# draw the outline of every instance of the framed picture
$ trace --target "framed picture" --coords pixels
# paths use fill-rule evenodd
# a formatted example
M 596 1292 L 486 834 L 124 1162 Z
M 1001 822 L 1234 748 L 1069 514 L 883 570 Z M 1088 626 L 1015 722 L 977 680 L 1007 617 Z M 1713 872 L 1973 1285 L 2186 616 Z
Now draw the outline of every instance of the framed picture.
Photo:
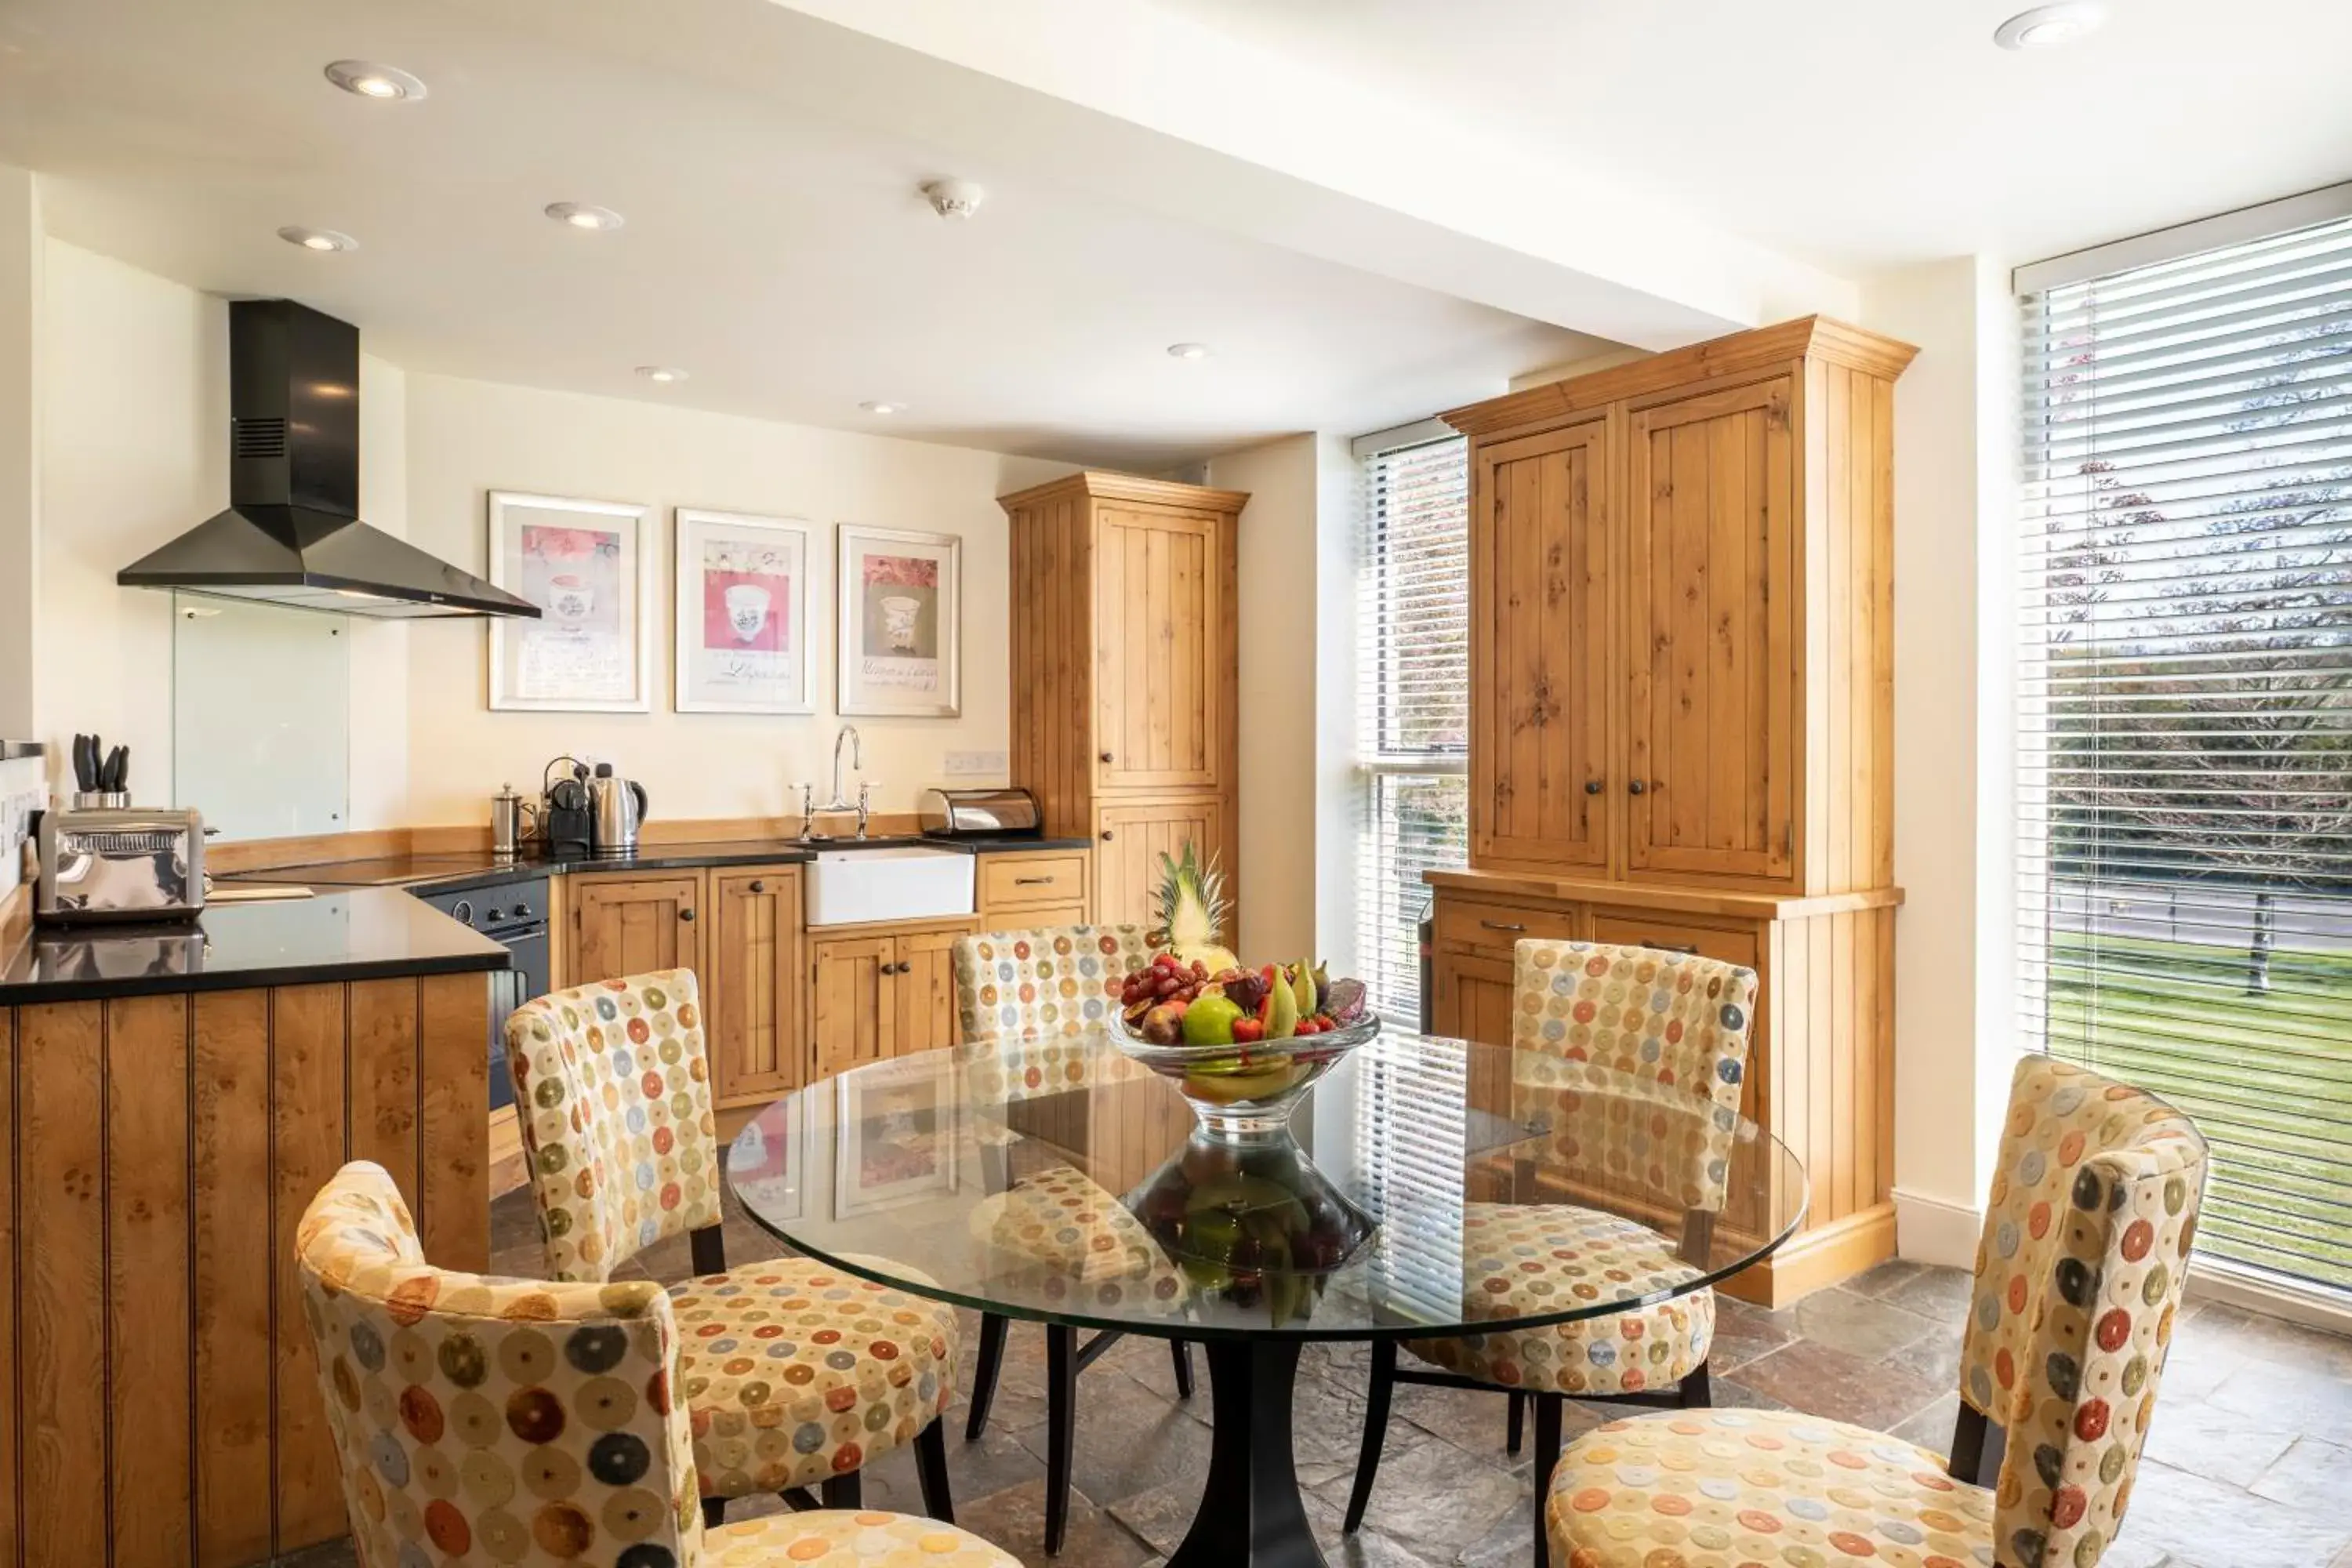
M 844 715 L 874 716 L 955 717 L 960 715 L 960 537 L 844 524 L 838 526 L 837 710 Z
M 678 712 L 804 714 L 815 711 L 809 529 L 795 521 L 680 508 L 675 510 L 674 552 L 676 606 L 675 707 Z
M 957 1190 L 957 1143 L 954 1104 L 955 1073 L 933 1061 L 879 1062 L 839 1076 L 837 1083 L 835 1215 L 837 1221 L 882 1211 Z
M 651 706 L 652 557 L 648 510 L 639 506 L 497 491 L 488 494 L 489 581 L 541 606 L 539 620 L 494 617 L 489 624 L 489 706 L 495 710 L 556 711 L 648 711 Z
M 811 1137 L 811 1113 L 816 1101 L 804 1095 L 799 1100 L 766 1110 L 748 1122 L 727 1153 L 728 1176 L 740 1196 L 767 1217 L 778 1221 L 802 1218 L 804 1192 L 803 1154 Z

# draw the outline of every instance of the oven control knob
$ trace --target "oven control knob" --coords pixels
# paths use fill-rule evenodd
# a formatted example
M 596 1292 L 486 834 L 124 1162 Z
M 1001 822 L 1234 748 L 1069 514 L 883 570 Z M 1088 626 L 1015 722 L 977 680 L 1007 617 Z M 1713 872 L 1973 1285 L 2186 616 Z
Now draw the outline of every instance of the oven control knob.
M 473 924 L 473 908 L 469 900 L 461 899 L 453 905 L 450 911 L 453 918 L 469 926 Z
M 517 919 L 528 919 L 533 914 L 530 906 L 526 903 L 517 903 L 511 912 L 512 916 Z
M 487 912 L 486 919 L 492 923 L 498 923 L 503 917 L 504 911 L 496 907 L 492 907 Z

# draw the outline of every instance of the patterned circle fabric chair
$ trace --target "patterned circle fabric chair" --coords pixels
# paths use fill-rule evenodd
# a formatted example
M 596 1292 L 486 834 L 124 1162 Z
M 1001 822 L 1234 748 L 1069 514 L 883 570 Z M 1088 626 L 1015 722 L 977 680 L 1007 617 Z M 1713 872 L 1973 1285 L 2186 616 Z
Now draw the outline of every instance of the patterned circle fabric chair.
M 1012 1568 L 1017 1560 L 972 1536 L 934 1521 L 878 1512 L 819 1510 L 706 1527 L 688 1418 L 675 1394 L 682 1381 L 682 1336 L 667 1295 L 656 1285 L 493 1279 L 442 1270 L 426 1264 L 410 1215 L 388 1173 L 371 1163 L 347 1164 L 312 1201 L 297 1228 L 298 1268 L 359 1562 L 374 1568 L 446 1563 L 600 1564 L 614 1568 Z
M 1110 1073 L 1128 1074 L 1132 1064 L 1105 1058 L 1086 1037 L 1112 1025 L 1125 976 L 1150 961 L 1145 927 L 1125 924 L 995 931 L 959 938 L 952 952 L 962 1041 L 959 1055 L 976 1100 L 1007 1105 L 1094 1088 Z M 1034 1251 L 1021 1245 L 1047 1184 L 1055 1186 L 1049 1201 L 1094 1215 L 1069 1242 L 1083 1255 L 1074 1288 L 1104 1288 L 1086 1272 L 1111 1251 L 1128 1261 L 1135 1239 L 1157 1256 L 1160 1249 L 1135 1226 L 1132 1238 L 1119 1233 L 1118 1219 L 1133 1222 L 1115 1197 L 1074 1169 L 1064 1167 L 1013 1182 L 983 1202 L 973 1221 L 977 1237 L 1006 1246 L 1058 1275 L 1072 1259 L 1056 1237 L 1067 1226 L 1057 1224 L 1029 1237 Z M 1066 1531 L 1075 1437 L 1075 1390 L 1077 1373 L 1118 1335 L 1101 1334 L 1081 1350 L 1070 1327 L 1048 1324 L 1047 1334 L 1048 1462 L 1045 1550 L 1057 1553 Z M 977 1441 L 986 1431 L 1009 1326 L 1003 1315 L 983 1313 L 966 1440 Z M 1171 1352 L 1179 1396 L 1191 1398 L 1193 1367 L 1188 1343 L 1171 1339 Z M 1173 1273 L 1154 1277 L 1148 1258 L 1138 1279 L 1150 1288 L 1173 1283 Z
M 1516 944 L 1511 1043 L 1528 1070 L 1515 1068 L 1514 1104 L 1549 1125 L 1548 1136 L 1583 1167 L 1661 1204 L 1680 1204 L 1702 1225 L 1722 1205 L 1759 988 L 1755 971 L 1712 959 L 1645 947 L 1530 940 Z M 1564 1398 L 1702 1406 L 1710 1400 L 1706 1363 L 1716 1325 L 1713 1291 L 1700 1288 L 1643 1308 L 1543 1328 L 1408 1342 L 1403 1351 L 1437 1371 L 1400 1370 L 1394 1342 L 1375 1343 L 1363 1442 L 1344 1528 L 1359 1528 L 1372 1493 L 1395 1382 L 1489 1388 L 1510 1394 L 1508 1450 L 1517 1453 L 1529 1401 L 1536 1415 L 1536 1481 L 1539 1496 L 1559 1455 Z M 1598 1279 L 1643 1279 L 1650 1289 L 1674 1289 L 1702 1273 L 1646 1226 L 1573 1205 L 1475 1205 L 1465 1207 L 1462 1254 L 1465 1317 L 1507 1317 L 1600 1293 Z M 1539 1564 L 1547 1552 L 1539 1518 L 1535 1548 Z
M 2019 1064 L 1975 1271 L 1975 1301 L 1966 1331 L 1953 1452 L 1948 1459 L 1864 1429 L 1794 1415 L 1725 1410 L 1612 1422 L 1580 1438 L 1560 1458 L 1545 1501 L 1551 1549 L 1574 1568 L 1643 1568 L 1669 1560 L 1701 1568 L 1754 1563 L 1878 1561 L 1902 1568 L 1996 1564 L 2002 1568 L 2096 1568 L 2122 1529 L 2180 1300 L 2207 1167 L 2206 1143 L 2189 1121 L 2162 1100 L 2076 1066 L 2032 1056 Z
M 817 1487 L 830 1504 L 856 1506 L 860 1466 L 895 1447 L 913 1444 L 927 1509 L 938 1519 L 952 1518 L 940 1415 L 953 1396 L 959 1331 L 952 1309 L 809 1260 L 789 1258 L 728 1271 L 720 1227 L 719 1161 L 697 983 L 690 971 L 671 971 L 584 985 L 534 1000 L 509 1016 L 506 1037 L 522 1142 L 552 1279 L 600 1283 L 641 1249 L 672 1236 L 688 1236 L 697 1276 L 667 1290 L 683 1344 L 681 1392 L 691 1414 L 697 1470 L 714 1520 L 731 1497 Z

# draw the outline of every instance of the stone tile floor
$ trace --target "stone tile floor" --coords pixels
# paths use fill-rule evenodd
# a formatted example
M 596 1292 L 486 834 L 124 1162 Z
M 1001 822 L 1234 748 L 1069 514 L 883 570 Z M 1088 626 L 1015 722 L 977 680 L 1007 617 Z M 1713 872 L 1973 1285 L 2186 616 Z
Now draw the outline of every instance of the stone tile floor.
M 2128 1520 L 2103 1568 L 2352 1568 L 2352 1341 L 2194 1300 L 2180 1322 Z M 1073 1568 L 1146 1568 L 1181 1541 L 1197 1498 L 1210 1447 L 1205 1367 L 1193 1399 L 1179 1403 L 1163 1342 L 1132 1338 L 1113 1348 L 1081 1378 L 1072 1527 L 1059 1558 L 1043 1554 L 1045 1419 L 1042 1330 L 1015 1324 L 988 1436 L 965 1445 L 961 1408 L 949 1415 L 958 1522 L 1034 1563 Z M 1370 1568 L 1444 1563 L 1486 1568 L 1531 1560 L 1530 1464 L 1505 1455 L 1503 1399 L 1429 1388 L 1401 1389 L 1366 1529 L 1351 1539 L 1339 1533 L 1363 1415 L 1364 1347 L 1313 1346 L 1302 1362 L 1296 1444 L 1311 1513 L 1331 1563 Z M 1722 1299 L 1713 1365 L 1717 1403 L 1802 1410 L 1895 1433 L 1942 1453 L 1949 1447 L 1968 1277 L 1960 1271 L 1895 1262 L 1776 1312 Z M 494 1207 L 494 1262 L 503 1271 L 532 1273 L 539 1247 L 526 1194 L 513 1192 Z M 867 1505 L 919 1513 L 910 1457 L 901 1451 L 868 1467 Z M 772 1239 L 730 1212 L 729 1256 L 746 1261 L 780 1252 Z M 688 1272 L 682 1239 L 639 1259 L 650 1277 L 677 1279 Z M 279 1562 L 288 1568 L 351 1568 L 349 1544 L 337 1542 Z M 1610 1417 L 1604 1406 L 1570 1406 L 1569 1436 Z

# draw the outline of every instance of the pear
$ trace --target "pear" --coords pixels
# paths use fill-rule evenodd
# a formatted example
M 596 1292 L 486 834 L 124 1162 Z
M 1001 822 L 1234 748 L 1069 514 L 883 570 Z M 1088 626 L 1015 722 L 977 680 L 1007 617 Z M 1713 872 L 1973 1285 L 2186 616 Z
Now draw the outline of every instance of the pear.
M 1295 1034 L 1301 1013 L 1296 995 L 1279 966 L 1276 966 L 1270 988 L 1271 1013 L 1267 1023 L 1266 1038 L 1291 1038 Z
M 1312 1016 L 1318 1009 L 1319 999 L 1318 984 L 1312 961 L 1301 961 L 1293 968 L 1292 987 L 1298 1014 L 1302 1016 Z

